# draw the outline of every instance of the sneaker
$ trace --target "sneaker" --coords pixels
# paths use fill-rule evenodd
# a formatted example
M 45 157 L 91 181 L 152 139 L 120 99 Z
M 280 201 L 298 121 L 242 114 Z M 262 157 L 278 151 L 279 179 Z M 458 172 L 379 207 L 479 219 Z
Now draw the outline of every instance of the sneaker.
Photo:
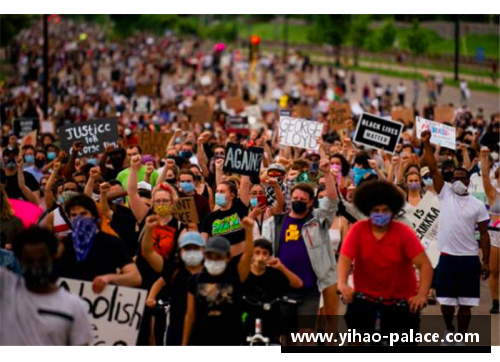
M 456 344 L 453 342 L 448 342 L 446 338 L 447 335 L 451 334 L 453 336 L 454 332 L 446 329 L 443 334 L 442 337 L 441 347 L 442 346 L 453 346 Z M 451 340 L 454 338 L 452 337 L 448 339 L 452 339 Z

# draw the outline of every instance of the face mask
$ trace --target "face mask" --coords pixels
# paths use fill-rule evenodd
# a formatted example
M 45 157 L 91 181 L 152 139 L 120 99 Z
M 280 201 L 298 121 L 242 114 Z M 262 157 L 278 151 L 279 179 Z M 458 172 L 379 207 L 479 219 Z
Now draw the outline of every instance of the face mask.
M 292 204 L 292 210 L 297 214 L 302 214 L 306 212 L 307 210 L 307 203 L 302 201 L 293 201 Z
M 301 172 L 297 177 L 297 182 L 308 182 L 310 181 L 309 174 L 308 172 Z
M 47 265 L 35 267 L 23 267 L 22 269 L 24 280 L 25 280 L 25 284 L 28 289 L 45 287 L 51 283 L 52 265 Z
M 225 206 L 227 203 L 226 195 L 221 193 L 216 193 L 215 197 L 215 201 L 216 205 L 220 206 L 221 207 Z
M 387 226 L 390 221 L 391 221 L 392 215 L 387 213 L 371 213 L 370 216 L 371 222 L 375 225 L 381 227 Z
M 54 160 L 56 157 L 56 153 L 54 152 L 48 152 L 47 155 L 48 160 Z
M 180 151 L 179 153 L 179 157 L 183 158 L 188 159 L 192 157 L 192 152 L 190 151 Z
M 34 161 L 35 167 L 39 169 L 43 168 L 43 167 L 45 164 L 45 160 L 43 159 L 35 159 Z
M 180 182 L 180 187 L 184 192 L 189 193 L 193 191 L 194 191 L 195 187 L 193 183 L 191 182 Z
M 413 191 L 418 191 L 422 188 L 421 187 L 420 183 L 416 182 L 412 182 L 408 184 L 408 188 Z
M 121 169 L 121 168 L 123 164 L 123 160 L 121 158 L 115 159 L 117 158 L 113 158 L 111 161 L 111 163 L 114 169 L 117 170 Z
M 221 261 L 205 260 L 204 265 L 210 275 L 216 276 L 220 275 L 225 271 L 227 263 L 226 261 Z
M 84 190 L 86 185 L 85 183 L 78 183 L 78 188 L 79 186 L 81 190 Z
M 252 197 L 250 200 L 250 203 L 251 207 L 255 207 L 253 208 L 257 207 L 258 203 L 258 199 L 256 197 Z
M 169 205 L 155 205 L 154 207 L 154 211 L 158 216 L 163 217 L 167 216 L 171 214 L 171 206 Z
M 34 163 L 35 158 L 34 157 L 33 155 L 26 155 L 25 158 L 25 162 L 28 163 Z
M 177 180 L 176 178 L 167 178 L 166 181 L 168 183 L 171 185 L 175 185 L 175 184 Z
M 443 172 L 443 178 L 445 182 L 451 182 L 451 181 L 453 177 L 454 171 L 445 171 L 447 172 Z
M 494 161 L 498 161 L 499 157 L 499 154 L 497 152 L 493 152 L 490 154 L 492 158 Z
M 176 145 L 177 144 L 182 143 L 183 139 L 181 137 L 177 137 L 175 140 Z
M 94 158 L 89 158 L 88 160 L 87 158 L 87 163 L 90 164 L 95 165 L 97 164 L 97 160 Z
M 125 198 L 122 197 L 112 200 L 112 203 L 116 205 L 122 205 L 120 204 L 124 203 L 124 199 Z
M 201 175 L 194 175 L 194 181 L 196 182 L 200 182 L 201 180 Z
M 458 195 L 463 195 L 467 194 L 467 192 L 468 188 L 460 181 L 455 181 L 454 183 L 453 181 L 452 188 L 453 192 Z
M 181 258 L 186 265 L 191 267 L 200 265 L 203 259 L 204 255 L 202 251 L 198 250 L 191 250 L 181 253 Z
M 358 186 L 361 181 L 364 177 L 365 175 L 371 173 L 371 174 L 375 174 L 375 172 L 373 170 L 369 169 L 365 169 L 355 166 L 353 169 L 355 185 Z
M 323 197 L 318 199 L 318 203 L 320 208 L 324 208 L 325 203 L 327 199 L 327 197 Z
M 15 169 L 16 167 L 16 163 L 15 159 L 11 158 L 8 158 L 4 164 L 5 167 L 11 169 Z
M 59 195 L 57 199 L 58 199 L 58 203 L 62 204 L 68 200 L 72 197 L 79 194 L 73 191 L 65 191 L 60 195 Z
M 481 162 L 480 160 L 477 164 L 478 169 L 481 170 Z
M 73 229 L 71 235 L 76 256 L 79 263 L 85 260 L 92 247 L 97 231 L 97 223 L 94 218 L 84 217 L 77 217 L 73 222 Z
M 258 268 L 263 268 L 267 266 L 267 261 L 265 260 L 259 260 L 253 259 L 252 262 L 253 265 Z
M 100 195 L 96 193 L 93 193 L 92 195 L 92 199 L 96 202 L 98 202 L 100 199 Z
M 317 173 L 319 169 L 319 162 L 311 162 L 310 168 L 310 172 L 313 173 Z
M 433 179 L 431 178 L 423 178 L 423 182 L 425 186 L 430 187 L 428 186 L 433 186 Z
M 333 170 L 337 170 L 338 174 L 338 182 L 340 182 L 342 176 L 341 171 L 342 167 L 341 166 L 337 164 L 334 164 L 330 166 L 330 169 Z

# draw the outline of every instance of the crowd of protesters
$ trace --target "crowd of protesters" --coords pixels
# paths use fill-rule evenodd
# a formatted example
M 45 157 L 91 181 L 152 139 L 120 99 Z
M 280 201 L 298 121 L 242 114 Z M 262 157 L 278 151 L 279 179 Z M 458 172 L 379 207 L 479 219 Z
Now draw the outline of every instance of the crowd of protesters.
M 419 313 L 426 304 L 440 302 L 445 333 L 454 332 L 453 315 L 459 313 L 458 332 L 467 331 L 472 308 L 479 306 L 481 278 L 489 280 L 492 314 L 499 311 L 499 231 L 500 209 L 499 143 L 500 115 L 475 110 L 466 88 L 449 126 L 456 127 L 456 150 L 431 145 L 429 133 L 416 134 L 414 121 L 406 123 L 394 154 L 356 144 L 353 139 L 360 111 L 386 118 L 395 106 L 413 107 L 415 114 L 432 120 L 443 86 L 438 75 L 427 81 L 428 103 L 418 104 L 419 81 L 414 85 L 412 102 L 404 84 L 383 85 L 375 75 L 372 84 L 363 84 L 362 99 L 355 99 L 356 75 L 346 70 L 315 64 L 297 51 L 285 59 L 263 51 L 255 62 L 249 61 L 246 52 L 167 34 L 163 36 L 135 35 L 120 41 L 108 40 L 98 27 L 64 20 L 50 27 L 48 116 L 43 117 L 43 48 L 41 24 L 19 33 L 7 52 L 16 74 L 0 88 L 2 129 L 0 284 L 0 345 L 91 345 L 91 332 L 82 303 L 55 284 L 59 276 L 91 282 L 94 293 L 101 293 L 110 283 L 149 291 L 137 345 L 162 344 L 165 332 L 167 345 L 243 345 L 255 332 L 255 319 L 262 320 L 262 332 L 273 344 L 289 343 L 281 330 L 311 332 L 319 329 L 336 332 L 341 299 L 347 304 L 345 319 L 349 328 L 374 332 L 377 322 L 376 301 L 385 300 L 383 329 L 418 328 Z M 119 121 L 117 147 L 110 146 L 102 153 L 83 156 L 83 142 L 74 142 L 70 150 L 62 150 L 58 130 L 62 126 L 112 117 Z M 292 116 L 304 117 L 297 109 L 309 109 L 308 118 L 325 124 L 318 151 L 279 146 L 279 109 L 292 109 Z M 427 192 L 437 196 L 440 206 L 437 245 L 440 260 L 435 268 L 405 215 L 416 208 Z M 223 172 L 227 142 L 263 148 L 264 155 L 259 178 Z M 33 118 L 53 124 L 53 132 L 39 132 L 36 141 L 24 146 L 14 132 L 14 119 Z M 167 132 L 173 136 L 160 154 L 144 154 L 137 132 Z M 193 197 L 200 222 L 186 224 L 177 219 L 172 209 L 179 197 Z M 330 103 L 349 102 L 354 113 L 341 130 L 330 129 Z M 258 112 L 248 115 L 248 128 L 241 133 L 226 128 L 227 117 L 250 112 L 245 106 L 257 106 Z M 35 225 L 27 226 L 15 202 L 23 201 L 41 211 Z M 203 122 L 194 122 L 189 108 L 202 102 L 212 108 Z M 160 299 L 171 304 L 168 328 L 155 308 Z M 226 99 L 241 98 L 243 109 L 229 108 Z M 315 319 L 301 317 L 323 315 L 324 328 Z

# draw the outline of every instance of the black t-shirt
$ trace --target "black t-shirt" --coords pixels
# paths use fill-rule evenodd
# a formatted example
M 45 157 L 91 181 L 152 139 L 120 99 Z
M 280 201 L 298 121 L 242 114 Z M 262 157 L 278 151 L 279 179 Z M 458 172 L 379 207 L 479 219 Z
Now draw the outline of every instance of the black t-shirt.
M 280 302 L 275 300 L 282 297 L 289 288 L 290 283 L 283 273 L 275 269 L 268 267 L 262 275 L 258 276 L 250 272 L 249 276 L 243 285 L 243 290 L 242 295 L 246 298 L 242 302 L 242 308 L 248 314 L 245 323 L 245 331 L 247 335 L 253 335 L 255 332 L 255 319 L 258 318 L 262 320 L 263 335 L 267 336 L 276 341 L 280 335 Z M 267 311 L 263 309 L 263 303 L 271 303 L 271 309 Z
M 208 233 L 211 236 L 220 236 L 224 237 L 233 245 L 237 244 L 245 240 L 245 232 L 241 220 L 248 215 L 249 208 L 243 204 L 244 203 L 238 198 L 233 201 L 233 205 L 230 209 L 225 211 L 219 210 L 213 212 L 207 215 L 203 223 L 202 232 Z
M 137 223 L 134 215 L 130 208 L 120 205 L 116 205 L 116 208 L 113 214 L 112 218 L 110 222 L 110 227 L 117 233 L 120 238 L 126 245 L 130 256 L 134 256 L 137 250 L 139 241 L 139 227 Z
M 67 236 L 63 241 L 65 248 L 62 258 L 59 260 L 60 276 L 64 277 L 89 281 L 93 281 L 95 277 L 104 275 L 117 273 L 117 269 L 133 262 L 128 253 L 125 244 L 118 238 L 109 234 L 100 231 L 96 236 L 93 244 L 85 260 L 81 262 L 77 261 L 71 235 Z
M 5 190 L 9 198 L 16 199 L 20 199 L 28 201 L 18 186 L 17 173 L 12 176 L 7 176 L 2 168 L 0 171 L 0 183 L 6 185 Z M 34 192 L 39 190 L 39 184 L 34 176 L 30 173 L 24 171 L 25 184 L 30 190 Z
M 190 345 L 237 345 L 241 342 L 242 332 L 240 301 L 242 285 L 240 281 L 237 268 L 240 258 L 237 257 L 232 259 L 228 264 L 225 271 L 220 276 L 211 276 L 205 268 L 201 273 L 192 276 L 189 282 L 188 291 L 195 297 L 196 315 L 190 341 Z

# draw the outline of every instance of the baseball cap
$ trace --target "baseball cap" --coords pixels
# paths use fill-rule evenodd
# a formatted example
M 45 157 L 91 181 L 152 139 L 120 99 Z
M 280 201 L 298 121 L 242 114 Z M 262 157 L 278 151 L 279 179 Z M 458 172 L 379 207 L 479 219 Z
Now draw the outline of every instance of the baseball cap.
M 225 238 L 224 237 L 216 236 L 217 237 L 212 237 L 208 239 L 207 244 L 205 248 L 205 253 L 210 252 L 212 252 L 225 256 L 230 253 L 230 245 L 229 241 Z
M 423 177 L 428 174 L 430 173 L 430 169 L 426 166 L 424 167 L 422 167 L 420 171 L 421 178 L 422 177 Z
M 205 245 L 204 239 L 202 236 L 199 232 L 192 231 L 190 232 L 186 232 L 180 239 L 179 244 L 179 248 L 182 248 L 188 245 L 195 245 L 201 247 Z
M 3 156 L 8 156 L 6 155 L 10 154 L 14 156 L 18 156 L 19 154 L 19 149 L 17 147 L 11 148 L 13 147 L 7 147 L 3 152 Z
M 313 150 L 309 150 L 304 154 L 306 155 L 304 155 L 306 159 L 308 159 L 314 156 L 318 157 L 319 158 L 320 158 L 320 154 L 317 152 Z
M 138 183 L 137 186 L 138 189 L 144 189 L 150 191 L 152 190 L 152 186 L 148 183 L 144 181 L 142 181 Z
M 272 163 L 268 168 L 268 171 L 274 170 L 279 171 L 283 173 L 286 173 L 286 171 L 285 167 L 280 164 L 276 163 Z

